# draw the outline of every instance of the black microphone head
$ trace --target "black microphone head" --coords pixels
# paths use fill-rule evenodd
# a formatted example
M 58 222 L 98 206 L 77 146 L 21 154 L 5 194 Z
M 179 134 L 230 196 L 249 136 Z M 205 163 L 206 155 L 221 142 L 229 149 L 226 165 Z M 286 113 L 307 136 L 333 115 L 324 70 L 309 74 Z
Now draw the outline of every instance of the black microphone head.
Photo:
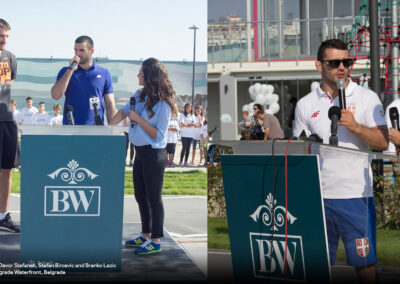
M 70 105 L 66 105 L 65 108 L 65 112 L 69 112 L 69 111 L 73 112 L 73 107 Z
M 136 102 L 135 97 L 131 97 L 130 99 L 130 103 L 131 105 L 135 105 Z
M 341 109 L 337 106 L 333 106 L 329 109 L 328 114 L 329 119 L 332 119 L 332 116 L 335 115 L 337 116 L 338 120 L 341 118 Z
M 345 85 L 345 80 L 343 78 L 339 78 L 336 83 L 338 89 L 344 89 Z
M 390 121 L 391 120 L 399 120 L 399 113 L 397 107 L 391 107 L 389 110 Z

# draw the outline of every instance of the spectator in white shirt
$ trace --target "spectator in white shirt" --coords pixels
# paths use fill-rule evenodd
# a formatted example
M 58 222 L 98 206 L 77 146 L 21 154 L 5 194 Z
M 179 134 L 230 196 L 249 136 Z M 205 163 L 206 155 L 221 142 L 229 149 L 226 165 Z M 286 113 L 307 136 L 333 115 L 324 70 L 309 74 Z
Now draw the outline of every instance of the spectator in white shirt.
M 60 114 L 61 108 L 62 107 L 58 104 L 54 104 L 53 109 L 54 113 L 51 117 L 50 120 L 50 124 L 53 125 L 62 125 L 63 123 L 63 115 Z
M 195 123 L 193 131 L 193 138 L 192 145 L 193 143 L 192 154 L 192 159 L 190 163 L 190 165 L 193 165 L 194 163 L 196 153 L 197 145 L 198 143 L 200 148 L 201 133 L 202 129 L 203 115 L 203 111 L 201 107 L 197 106 L 195 109 L 195 113 L 194 118 L 195 119 L 194 123 Z
M 37 113 L 35 113 L 36 124 L 41 125 L 48 125 L 50 124 L 50 120 L 51 118 L 49 114 L 45 111 L 45 104 L 44 102 L 40 102 L 39 105 L 39 109 Z
M 33 106 L 33 100 L 31 97 L 27 97 L 26 100 L 26 107 L 25 107 L 21 110 L 19 122 L 21 124 L 25 124 L 23 125 L 30 124 L 36 124 L 36 120 L 35 115 L 38 111 L 38 109 L 37 108 Z

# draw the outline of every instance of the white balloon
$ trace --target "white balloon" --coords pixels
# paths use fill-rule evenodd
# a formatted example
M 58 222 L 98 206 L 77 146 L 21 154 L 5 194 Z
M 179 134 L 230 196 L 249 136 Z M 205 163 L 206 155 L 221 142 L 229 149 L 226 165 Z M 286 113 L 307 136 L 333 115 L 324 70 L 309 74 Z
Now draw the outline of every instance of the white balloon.
M 269 104 L 273 103 L 273 94 L 269 93 L 268 93 L 266 96 L 265 102 L 263 102 L 267 105 L 271 105 Z
M 254 86 L 256 93 L 257 94 L 261 93 L 261 84 L 260 83 L 256 83 Z
M 225 123 L 229 123 L 232 122 L 232 118 L 229 114 L 225 113 L 221 115 L 221 122 Z
M 279 112 L 280 108 L 279 104 L 277 102 L 273 102 L 269 107 L 269 110 L 271 110 L 272 114 L 275 114 Z
M 261 93 L 260 93 L 258 94 L 257 95 L 255 101 L 256 103 L 260 104 L 264 104 L 265 99 L 265 95 Z
M 276 94 L 272 94 L 273 99 L 274 100 L 272 101 L 277 103 L 279 100 L 279 96 Z
M 249 88 L 250 99 L 251 98 L 253 100 L 255 100 L 257 94 L 255 89 L 254 85 L 251 85 Z
M 249 108 L 249 114 L 251 117 L 254 113 L 253 107 L 255 103 L 256 102 L 253 102 L 248 104 Z
M 274 91 L 274 87 L 273 86 L 269 84 L 268 86 L 267 84 L 267 92 L 268 94 L 272 94 Z
M 274 114 L 272 109 L 268 109 L 264 112 L 272 115 Z
M 247 111 L 249 112 L 249 105 L 245 104 L 247 105 L 243 105 L 242 108 L 242 112 Z
M 311 91 L 313 91 L 317 89 L 320 85 L 320 83 L 318 82 L 312 82 L 311 87 Z
M 268 90 L 268 88 L 266 84 L 262 84 L 261 87 L 261 93 L 263 94 L 267 94 Z

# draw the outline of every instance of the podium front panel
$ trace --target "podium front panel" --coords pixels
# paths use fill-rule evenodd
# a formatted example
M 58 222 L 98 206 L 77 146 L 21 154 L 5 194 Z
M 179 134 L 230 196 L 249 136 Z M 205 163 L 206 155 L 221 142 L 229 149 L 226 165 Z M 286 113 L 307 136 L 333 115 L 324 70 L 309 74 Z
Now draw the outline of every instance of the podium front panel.
M 232 262 L 235 280 L 255 279 L 284 280 L 306 282 L 330 282 L 330 271 L 325 223 L 319 173 L 318 156 L 314 155 L 288 155 L 287 180 L 287 233 L 285 233 L 286 196 L 285 191 L 285 155 L 223 155 L 221 159 L 228 225 L 232 256 Z
M 73 271 L 120 271 L 121 265 L 123 203 L 125 159 L 125 136 L 90 135 L 21 135 L 21 244 L 20 261 L 24 263 L 36 262 L 38 270 L 43 263 L 47 269 Z

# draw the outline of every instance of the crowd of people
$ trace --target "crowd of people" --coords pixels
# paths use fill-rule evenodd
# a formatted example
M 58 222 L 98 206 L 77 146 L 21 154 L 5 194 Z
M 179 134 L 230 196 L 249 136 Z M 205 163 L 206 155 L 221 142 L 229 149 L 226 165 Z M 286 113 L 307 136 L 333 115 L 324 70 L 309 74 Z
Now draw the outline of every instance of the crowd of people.
M 16 100 L 11 100 L 11 104 L 13 116 L 13 118 L 18 125 L 63 125 L 63 117 L 60 113 L 61 111 L 61 107 L 58 103 L 53 105 L 53 114 L 49 114 L 45 109 L 46 106 L 44 102 L 39 102 L 38 107 L 33 106 L 33 101 L 32 97 L 26 97 L 26 105 L 20 112 L 17 108 Z
M 180 112 L 176 104 L 174 104 L 171 113 L 168 126 L 166 151 L 168 155 L 167 167 L 181 167 L 204 166 L 206 165 L 206 160 L 205 156 L 207 152 L 208 128 L 207 115 L 204 115 L 203 108 L 199 106 L 195 107 L 194 113 L 190 103 L 186 103 L 184 106 L 183 111 Z M 130 143 L 126 150 L 128 156 L 128 148 L 129 146 L 129 159 L 128 166 L 133 167 L 134 151 L 134 146 Z M 179 163 L 174 162 L 178 143 L 181 145 L 181 151 L 176 155 L 179 155 Z

